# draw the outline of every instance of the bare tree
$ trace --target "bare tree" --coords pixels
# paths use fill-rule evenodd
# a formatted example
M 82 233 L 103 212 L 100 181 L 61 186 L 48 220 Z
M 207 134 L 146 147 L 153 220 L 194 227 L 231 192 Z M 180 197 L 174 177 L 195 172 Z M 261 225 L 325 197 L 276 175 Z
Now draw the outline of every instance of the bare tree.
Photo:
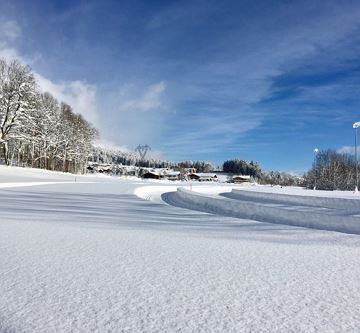
M 305 177 L 307 187 L 313 188 L 316 180 L 316 184 L 317 189 L 328 190 L 352 190 L 355 186 L 355 181 L 356 179 L 355 174 L 356 164 L 353 156 L 340 154 L 333 150 L 327 150 L 318 152 L 312 168 L 308 172 Z

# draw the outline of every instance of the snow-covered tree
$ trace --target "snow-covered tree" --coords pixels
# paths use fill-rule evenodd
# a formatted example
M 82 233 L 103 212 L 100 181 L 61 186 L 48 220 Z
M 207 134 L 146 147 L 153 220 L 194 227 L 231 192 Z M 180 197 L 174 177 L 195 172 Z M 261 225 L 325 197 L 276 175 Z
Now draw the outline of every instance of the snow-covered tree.
M 0 59 L 0 143 L 3 148 L 3 153 L 6 164 L 9 164 L 9 154 L 8 147 L 10 138 L 22 138 L 23 127 L 32 122 L 32 113 L 35 108 L 36 98 L 35 79 L 29 67 L 22 65 L 19 61 L 15 60 L 9 63 L 2 59 Z
M 89 155 L 92 148 L 92 143 L 98 134 L 97 130 L 79 114 L 74 113 L 71 107 L 64 103 L 59 103 L 50 93 L 41 93 L 37 91 L 35 79 L 29 67 L 23 65 L 17 61 L 7 62 L 0 58 L 0 149 L 0 155 L 4 160 L 6 164 L 14 164 L 56 170 L 72 172 L 85 172 Z

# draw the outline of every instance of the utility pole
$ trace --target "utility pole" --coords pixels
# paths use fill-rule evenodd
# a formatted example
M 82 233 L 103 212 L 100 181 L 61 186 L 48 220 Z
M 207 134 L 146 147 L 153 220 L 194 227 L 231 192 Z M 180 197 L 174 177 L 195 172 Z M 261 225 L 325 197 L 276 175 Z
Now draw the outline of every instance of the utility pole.
M 357 122 L 353 124 L 353 128 L 355 129 L 355 161 L 355 165 L 356 181 L 355 188 L 354 192 L 357 193 L 358 191 L 358 168 L 357 151 L 357 128 L 360 127 L 360 122 Z
M 316 147 L 314 150 L 314 157 L 315 169 L 315 173 L 314 188 L 312 189 L 316 190 L 317 184 L 317 154 L 319 151 L 318 147 L 317 149 Z

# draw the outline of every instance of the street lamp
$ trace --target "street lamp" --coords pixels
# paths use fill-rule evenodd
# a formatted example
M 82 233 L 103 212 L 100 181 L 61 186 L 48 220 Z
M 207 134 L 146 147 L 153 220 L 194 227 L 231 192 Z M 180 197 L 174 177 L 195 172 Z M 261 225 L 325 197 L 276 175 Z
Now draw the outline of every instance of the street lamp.
M 358 192 L 358 169 L 357 152 L 357 128 L 360 127 L 360 122 L 355 122 L 353 125 L 354 130 L 355 128 L 355 165 L 356 177 L 355 192 Z
M 314 149 L 314 153 L 315 169 L 315 177 L 314 188 L 312 189 L 316 190 L 317 174 L 317 159 L 316 157 L 318 156 L 316 156 L 319 151 L 319 149 L 317 148 Z

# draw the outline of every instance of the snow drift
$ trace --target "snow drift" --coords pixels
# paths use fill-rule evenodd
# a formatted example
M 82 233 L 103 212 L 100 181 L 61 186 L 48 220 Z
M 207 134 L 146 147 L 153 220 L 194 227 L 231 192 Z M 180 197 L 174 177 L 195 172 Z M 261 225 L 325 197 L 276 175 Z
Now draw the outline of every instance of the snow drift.
M 164 198 L 169 203 L 183 207 L 206 212 L 265 222 L 282 224 L 317 229 L 356 234 L 360 234 L 360 216 L 356 216 L 356 204 L 359 206 L 358 200 L 348 200 L 353 202 L 345 202 L 349 199 L 321 198 L 313 198 L 288 198 L 281 196 L 273 198 L 273 194 L 267 193 L 248 193 L 242 194 L 235 190 L 231 193 L 236 199 L 214 196 L 208 196 L 181 188 L 179 188 L 176 193 L 166 195 Z M 351 206 L 353 210 L 349 212 L 339 208 L 343 205 Z M 312 204 L 305 205 L 305 202 L 312 202 Z M 281 200 L 283 204 L 278 204 Z M 303 205 L 298 204 L 302 201 Z M 359 208 L 357 211 L 360 214 Z
M 263 203 L 285 204 L 296 205 L 301 205 L 315 207 L 320 207 L 334 209 L 340 209 L 347 210 L 347 212 L 355 212 L 360 213 L 360 199 L 342 198 L 336 197 L 316 196 L 296 195 L 292 194 L 270 193 L 259 192 L 233 189 L 231 193 L 223 194 L 228 197 L 239 200 L 256 202 Z

